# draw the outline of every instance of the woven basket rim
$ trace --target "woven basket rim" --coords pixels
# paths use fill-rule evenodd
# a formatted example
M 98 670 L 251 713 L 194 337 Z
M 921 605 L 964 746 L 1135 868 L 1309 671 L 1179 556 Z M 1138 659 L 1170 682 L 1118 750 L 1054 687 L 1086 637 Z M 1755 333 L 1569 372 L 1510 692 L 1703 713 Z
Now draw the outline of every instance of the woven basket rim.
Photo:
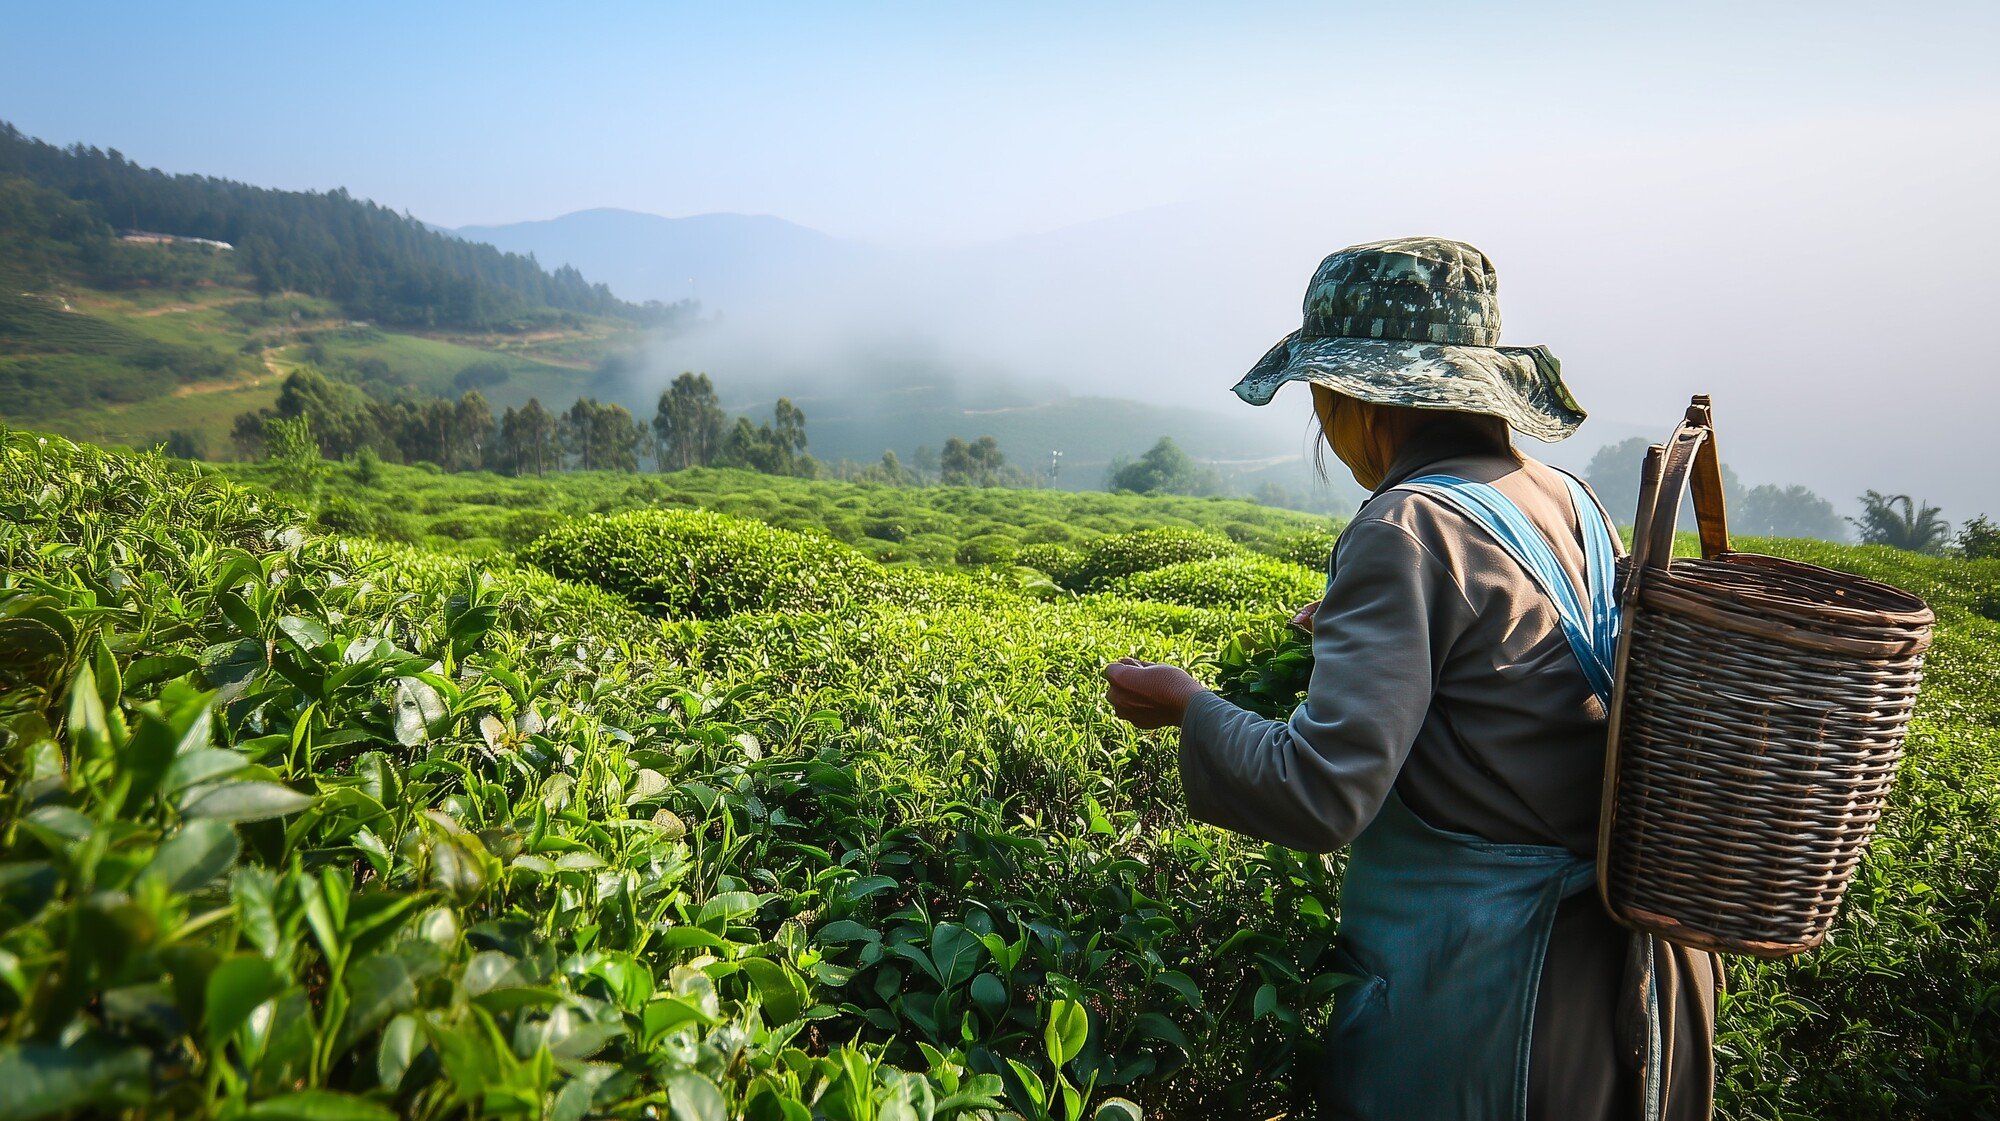
M 1642 586 L 1667 586 L 1708 599 L 1727 601 L 1744 611 L 1761 615 L 1772 613 L 1799 620 L 1868 630 L 1932 628 L 1936 614 L 1920 596 L 1893 585 L 1802 561 L 1751 552 L 1730 551 L 1711 558 L 1676 558 L 1667 569 L 1649 568 L 1637 576 Z M 1729 564 L 1741 571 L 1769 570 L 1860 593 L 1895 606 L 1868 606 L 1829 602 L 1778 589 L 1756 590 L 1727 586 L 1706 578 L 1695 566 Z

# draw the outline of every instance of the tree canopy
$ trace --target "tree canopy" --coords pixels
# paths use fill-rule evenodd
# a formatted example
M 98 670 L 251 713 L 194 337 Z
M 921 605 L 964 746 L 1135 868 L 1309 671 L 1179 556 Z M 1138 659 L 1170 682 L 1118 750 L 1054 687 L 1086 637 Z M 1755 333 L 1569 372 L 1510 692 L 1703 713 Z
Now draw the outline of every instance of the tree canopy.
M 1109 490 L 1150 494 L 1204 495 L 1218 493 L 1221 488 L 1220 476 L 1211 468 L 1203 467 L 1186 454 L 1170 437 L 1162 436 L 1151 448 L 1136 460 L 1116 459 L 1107 472 L 1106 480 Z
M 1859 530 L 1862 543 L 1884 545 L 1921 553 L 1938 554 L 1944 552 L 1950 542 L 1952 528 L 1942 517 L 1940 508 L 1913 500 L 1909 495 L 1886 495 L 1870 489 L 1860 499 L 1863 509 L 1862 516 L 1850 520 Z
M 202 175 L 174 175 L 142 167 L 114 149 L 47 144 L 0 123 L 0 228 L 35 230 L 29 263 L 48 265 L 50 257 L 101 258 L 113 225 L 233 244 L 235 259 L 265 292 L 294 291 L 335 299 L 350 315 L 386 323 L 492 329 L 550 310 L 664 323 L 693 315 L 692 305 L 630 304 L 566 266 L 548 272 L 534 259 L 452 236 L 340 189 L 323 192 L 282 191 Z

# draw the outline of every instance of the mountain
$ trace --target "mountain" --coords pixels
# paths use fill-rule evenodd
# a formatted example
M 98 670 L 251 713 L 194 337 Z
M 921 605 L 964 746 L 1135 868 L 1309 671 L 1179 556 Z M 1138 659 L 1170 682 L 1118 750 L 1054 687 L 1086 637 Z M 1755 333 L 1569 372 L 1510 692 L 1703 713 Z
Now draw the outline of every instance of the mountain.
M 101 267 L 114 225 L 153 244 L 192 243 L 226 251 L 261 293 L 292 292 L 331 299 L 352 317 L 397 324 L 481 330 L 524 325 L 554 313 L 598 315 L 638 321 L 663 321 L 674 309 L 642 307 L 616 298 L 604 284 L 590 282 L 574 268 L 547 272 L 527 257 L 439 234 L 416 219 L 337 189 L 321 192 L 275 190 L 208 176 L 171 174 L 133 162 L 118 151 L 75 145 L 65 149 L 28 136 L 0 121 L 0 178 L 55 193 L 83 206 L 81 217 L 24 229 L 17 224 L 48 209 L 17 209 L 9 215 L 9 237 L 72 246 L 76 265 L 97 266 L 95 280 L 123 283 L 142 278 L 105 275 Z
M 288 373 L 308 365 L 386 400 L 410 391 L 451 394 L 476 385 L 497 408 L 538 396 L 557 405 L 593 391 L 608 357 L 635 349 L 641 326 L 671 325 L 692 318 L 691 307 L 629 304 L 570 268 L 547 273 L 530 258 L 436 233 L 414 220 L 344 193 L 274 191 L 225 180 L 146 169 L 115 151 L 48 145 L 0 122 L 0 419 L 101 442 L 143 445 L 174 436 L 178 446 L 219 454 L 227 449 L 233 416 L 271 405 Z
M 763 304 L 793 294 L 805 299 L 815 286 L 872 266 L 883 256 L 873 250 L 773 216 L 718 213 L 673 218 L 612 208 L 578 211 L 552 219 L 491 226 L 465 226 L 452 231 L 456 236 L 534 258 L 545 265 L 572 267 L 604 283 L 624 299 L 672 302 L 690 298 L 726 314 L 752 302 Z

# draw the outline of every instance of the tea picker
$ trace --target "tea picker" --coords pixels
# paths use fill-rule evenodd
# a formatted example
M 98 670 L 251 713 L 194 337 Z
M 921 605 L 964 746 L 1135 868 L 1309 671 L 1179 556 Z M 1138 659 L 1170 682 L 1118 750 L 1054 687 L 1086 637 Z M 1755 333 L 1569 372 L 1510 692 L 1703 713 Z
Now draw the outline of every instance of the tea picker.
M 1339 902 L 1339 968 L 1356 980 L 1339 990 L 1314 1076 L 1325 1115 L 1346 1118 L 1707 1118 L 1712 1111 L 1714 1022 L 1723 952 L 1796 953 L 1822 938 L 1889 786 L 1930 620 L 1921 603 L 1895 590 L 1790 562 L 1729 552 L 1707 401 L 1699 399 L 1669 444 L 1651 454 L 1634 558 L 1625 561 L 1609 518 L 1583 482 L 1515 451 L 1509 429 L 1549 442 L 1569 436 L 1585 418 L 1546 348 L 1501 346 L 1492 262 L 1465 243 L 1417 237 L 1352 247 L 1325 258 L 1307 291 L 1302 328 L 1280 342 L 1234 388 L 1241 399 L 1262 406 L 1287 382 L 1307 382 L 1326 443 L 1372 494 L 1335 545 L 1325 598 L 1311 610 L 1313 666 L 1304 701 L 1285 719 L 1266 719 L 1229 703 L 1175 667 L 1125 661 L 1105 667 L 1115 710 L 1142 727 L 1179 725 L 1182 780 L 1194 816 L 1293 849 L 1350 851 Z M 1705 558 L 1670 562 L 1674 509 L 1692 482 Z

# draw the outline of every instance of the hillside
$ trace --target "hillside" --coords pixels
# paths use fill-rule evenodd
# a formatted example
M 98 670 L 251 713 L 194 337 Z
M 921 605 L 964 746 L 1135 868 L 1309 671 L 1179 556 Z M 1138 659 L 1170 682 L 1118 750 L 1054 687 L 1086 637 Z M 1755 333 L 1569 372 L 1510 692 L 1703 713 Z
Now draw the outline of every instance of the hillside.
M 230 455 L 230 422 L 238 414 L 272 405 L 286 374 L 308 364 L 385 396 L 405 390 L 456 395 L 465 370 L 478 368 L 478 386 L 499 408 L 535 397 L 566 402 L 597 387 L 597 369 L 605 359 L 638 345 L 633 327 L 615 320 L 587 318 L 525 334 L 395 330 L 349 319 L 328 301 L 291 292 L 261 296 L 223 262 L 209 262 L 207 279 L 169 289 L 100 289 L 69 282 L 26 292 L 10 281 L 0 288 L 0 418 L 102 443 L 146 447 L 178 431 L 192 436 L 207 455 Z M 144 247 L 140 252 L 176 252 L 165 247 Z
M 344 195 L 270 191 L 228 181 L 145 170 L 114 152 L 54 148 L 0 123 L 0 418 L 110 443 L 144 444 L 177 432 L 211 454 L 227 454 L 230 418 L 271 404 L 284 374 L 308 364 L 384 398 L 407 391 L 455 395 L 464 375 L 501 407 L 539 395 L 563 404 L 596 388 L 598 367 L 637 346 L 641 329 L 685 322 L 692 308 L 626 304 L 569 270 L 548 274 L 531 260 L 436 234 L 412 220 Z M 152 231 L 143 237 L 120 237 L 112 220 Z
M 702 472 L 664 479 L 582 475 L 551 484 L 459 477 L 425 491 L 410 468 L 334 495 L 373 518 L 548 512 L 543 533 L 484 562 L 313 530 L 289 497 L 232 486 L 213 472 L 16 433 L 0 436 L 0 693 L 1 1011 L 20 1040 L 0 1047 L 0 1104 L 10 1116 L 143 1104 L 156 1117 L 234 1110 L 343 1119 L 501 1111 L 773 1117 L 1089 1115 L 1104 1119 L 1292 1116 L 1331 991 L 1342 983 L 1326 956 L 1339 868 L 1191 823 L 1179 799 L 1172 742 L 1114 721 L 1102 702 L 1097 667 L 1126 653 L 1197 666 L 1236 632 L 1267 625 L 1316 582 L 1324 525 L 1235 503 L 1007 491 L 870 489 Z M 1808 542 L 1751 544 L 1913 587 L 1937 607 L 1940 625 L 1897 793 L 1829 944 L 1796 963 L 1733 962 L 1720 1044 L 1722 1117 L 1994 1117 L 2000 905 L 1999 566 Z M 924 524 L 968 562 L 885 566 L 825 534 L 894 519 Z M 1016 544 L 1011 567 L 986 564 L 1006 532 L 1072 539 Z
M 93 222 L 53 225 L 34 232 L 50 240 L 78 245 L 77 259 L 90 264 L 106 226 L 222 242 L 260 293 L 296 291 L 333 300 L 351 317 L 400 324 L 482 330 L 522 327 L 561 312 L 657 322 L 678 314 L 672 307 L 626 303 L 570 267 L 547 273 L 533 259 L 440 234 L 413 218 L 336 189 L 322 193 L 274 190 L 207 176 L 170 174 L 144 167 L 116 152 L 81 146 L 61 148 L 30 137 L 0 121 L 0 179 L 18 179 L 88 206 Z M 18 215 L 10 215 L 9 235 L 19 237 Z

